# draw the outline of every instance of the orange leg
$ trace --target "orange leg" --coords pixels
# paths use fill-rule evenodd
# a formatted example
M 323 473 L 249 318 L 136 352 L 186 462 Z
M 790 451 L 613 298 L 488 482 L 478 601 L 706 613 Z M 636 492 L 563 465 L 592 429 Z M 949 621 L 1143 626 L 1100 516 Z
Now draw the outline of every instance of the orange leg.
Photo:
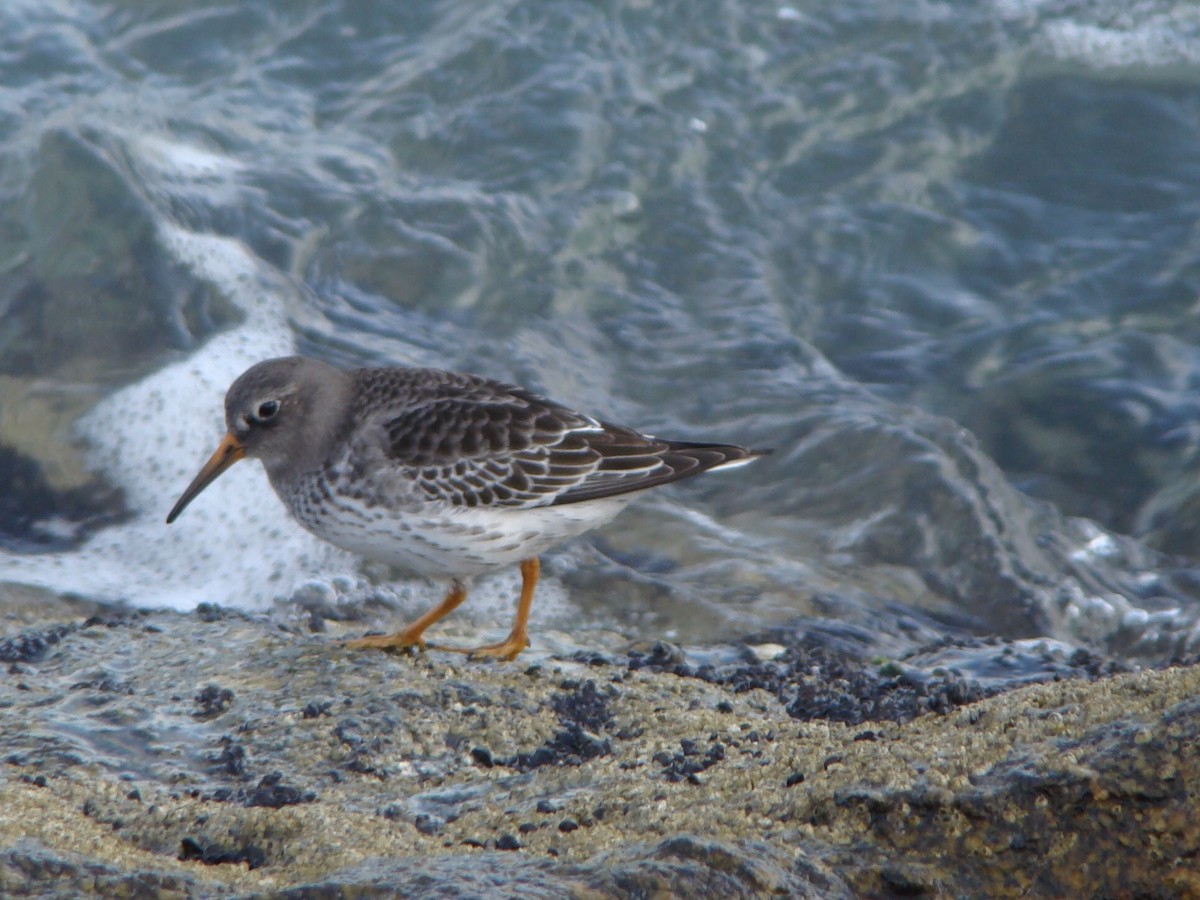
M 377 649 L 406 648 L 412 646 L 424 649 L 426 645 L 422 637 L 423 633 L 428 627 L 441 619 L 459 606 L 466 598 L 467 592 L 463 584 L 456 580 L 440 604 L 427 612 L 403 630 L 390 635 L 374 635 L 343 642 L 344 646 L 356 649 L 373 648 Z
M 523 580 L 521 594 L 513 625 L 508 637 L 500 642 L 475 648 L 438 648 L 468 654 L 473 658 L 491 658 L 512 661 L 530 644 L 527 632 L 527 625 L 533 598 L 540 571 L 539 559 L 533 558 L 522 562 L 520 566 Z

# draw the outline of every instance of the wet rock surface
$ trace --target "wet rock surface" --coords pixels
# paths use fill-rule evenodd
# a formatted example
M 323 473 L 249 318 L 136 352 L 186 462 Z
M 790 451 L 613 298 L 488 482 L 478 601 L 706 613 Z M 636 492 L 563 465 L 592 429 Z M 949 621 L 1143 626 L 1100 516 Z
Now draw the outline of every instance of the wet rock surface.
M 334 642 L 339 633 L 313 634 L 285 622 L 210 609 L 191 614 L 122 611 L 15 590 L 3 596 L 0 697 L 0 893 L 7 895 L 245 896 L 642 896 L 658 892 L 712 897 L 813 896 L 1189 895 L 1200 892 L 1193 859 L 1199 837 L 1192 801 L 1200 787 L 1200 668 L 1190 665 L 1140 672 L 1087 652 L 1000 640 L 944 640 L 895 659 L 860 655 L 846 636 L 797 626 L 703 652 L 662 644 L 554 657 L 536 647 L 512 665 L 487 665 L 436 652 L 414 657 L 348 651 Z

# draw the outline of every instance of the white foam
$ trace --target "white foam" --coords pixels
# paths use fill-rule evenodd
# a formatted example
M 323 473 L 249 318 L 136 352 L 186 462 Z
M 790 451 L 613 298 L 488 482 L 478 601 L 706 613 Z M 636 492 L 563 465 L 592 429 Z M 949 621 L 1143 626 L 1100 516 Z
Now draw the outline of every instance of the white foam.
M 1200 43 L 1194 38 L 1200 22 L 1193 11 L 1188 27 L 1181 28 L 1182 22 L 1173 14 L 1151 15 L 1136 21 L 1126 21 L 1115 27 L 1067 20 L 1049 23 L 1043 34 L 1043 38 L 1052 55 L 1058 59 L 1082 62 L 1104 70 L 1137 68 L 1143 69 L 1192 65 L 1200 60 Z
M 122 139 L 135 155 L 141 166 L 151 168 L 155 176 L 170 183 L 173 189 L 212 191 L 214 184 L 230 181 L 246 170 L 246 166 L 230 156 L 216 153 L 188 144 L 166 138 L 158 134 L 130 131 L 119 133 Z
M 1034 23 L 1034 45 L 1054 59 L 1108 72 L 1118 71 L 1126 78 L 1132 73 L 1152 75 L 1165 70 L 1178 77 L 1180 67 L 1194 66 L 1200 59 L 1200 5 L 1172 0 L 1142 0 L 1132 4 L 1126 0 L 1099 0 L 1086 4 L 1077 4 L 1064 14 L 1056 0 L 992 0 L 992 7 L 1001 18 L 1025 27 Z
M 287 323 L 286 300 L 296 288 L 256 258 L 240 242 L 167 227 L 159 233 L 164 246 L 199 279 L 210 282 L 244 313 L 244 323 L 211 339 L 186 360 L 171 365 L 107 397 L 81 419 L 77 428 L 89 447 L 89 465 L 122 490 L 135 518 L 97 533 L 78 551 L 54 554 L 24 555 L 0 553 L 5 580 L 110 601 L 126 601 L 139 606 L 190 608 L 203 601 L 260 610 L 315 577 L 330 578 L 358 569 L 354 558 L 317 540 L 296 525 L 276 498 L 257 462 L 238 464 L 204 492 L 171 527 L 164 524 L 166 511 L 215 447 L 224 430 L 222 408 L 223 393 L 235 377 L 258 360 L 294 352 L 294 341 Z

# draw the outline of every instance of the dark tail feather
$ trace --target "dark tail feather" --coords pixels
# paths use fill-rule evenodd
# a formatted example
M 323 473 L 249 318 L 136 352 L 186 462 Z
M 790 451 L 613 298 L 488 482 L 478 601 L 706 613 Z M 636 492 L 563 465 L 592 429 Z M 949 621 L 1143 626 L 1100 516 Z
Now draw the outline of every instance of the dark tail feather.
M 555 505 L 613 496 L 639 491 L 688 478 L 710 470 L 739 467 L 771 453 L 769 449 L 749 449 L 735 445 L 673 441 L 653 441 L 657 446 L 643 446 L 626 454 L 613 454 L 602 461 L 597 474 L 611 473 L 610 477 L 599 477 L 593 484 L 572 490 L 556 499 Z M 622 471 L 648 467 L 646 463 L 659 463 L 648 475 L 621 478 Z

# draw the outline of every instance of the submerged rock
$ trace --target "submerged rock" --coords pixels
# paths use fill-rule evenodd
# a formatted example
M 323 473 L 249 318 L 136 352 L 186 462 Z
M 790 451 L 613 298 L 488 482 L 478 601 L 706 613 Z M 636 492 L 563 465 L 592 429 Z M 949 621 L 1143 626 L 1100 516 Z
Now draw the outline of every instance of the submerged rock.
M 859 659 L 837 640 L 780 629 L 752 647 L 731 646 L 700 665 L 669 645 L 628 656 L 609 651 L 581 661 L 537 656 L 509 665 L 478 664 L 435 653 L 413 657 L 346 651 L 331 640 L 244 615 L 122 614 L 31 593 L 4 596 L 0 736 L 0 894 L 46 896 L 129 895 L 434 896 L 797 896 L 1186 894 L 1200 891 L 1189 857 L 1200 836 L 1190 800 L 1200 789 L 1200 667 L 1129 673 L 1089 655 L 1069 656 L 1005 642 L 933 647 L 902 660 Z M 1012 681 L 966 677 L 947 666 L 979 651 L 1010 662 Z

